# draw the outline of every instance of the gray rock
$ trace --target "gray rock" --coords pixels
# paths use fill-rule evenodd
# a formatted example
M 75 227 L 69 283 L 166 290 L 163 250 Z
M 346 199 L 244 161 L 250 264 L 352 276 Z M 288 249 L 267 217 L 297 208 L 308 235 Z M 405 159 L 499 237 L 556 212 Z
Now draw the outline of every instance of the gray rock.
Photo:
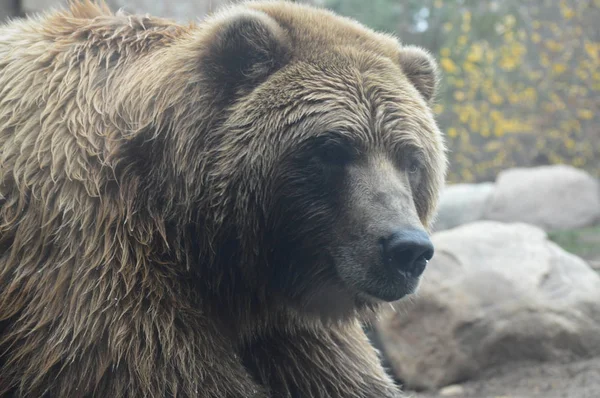
M 600 260 L 589 260 L 588 262 L 592 269 L 593 269 L 597 272 L 600 272 Z
M 456 227 L 457 226 L 479 220 L 483 217 L 486 205 L 494 189 L 494 183 L 483 183 L 479 184 L 461 184 L 449 185 L 445 187 L 441 194 L 437 217 L 432 229 L 435 231 L 440 231 Z
M 395 375 L 409 388 L 435 389 L 472 378 L 483 370 L 524 360 L 550 361 L 555 360 L 568 360 L 600 354 L 600 277 L 581 259 L 566 252 L 548 240 L 543 230 L 528 224 L 507 224 L 490 221 L 479 221 L 435 234 L 432 238 L 436 247 L 436 254 L 426 270 L 422 284 L 413 300 L 401 300 L 394 305 L 395 311 L 386 312 L 376 326 L 381 343 Z
M 41 12 L 52 9 L 62 9 L 67 7 L 68 1 L 66 0 L 21 0 L 20 4 L 23 13 L 28 14 L 40 13 Z
M 449 396 L 463 396 L 465 392 L 464 387 L 460 385 L 456 384 L 454 385 L 450 385 L 443 388 L 439 390 L 439 395 L 444 397 Z
M 17 16 L 19 13 L 19 2 L 16 0 L 0 0 L 0 23 L 4 23 L 9 18 Z
M 523 169 L 518 168 L 507 170 L 499 174 L 494 191 L 484 214 L 484 219 L 508 222 L 526 222 L 540 227 L 547 231 L 577 228 L 591 225 L 600 220 L 600 189 L 596 180 L 584 171 L 565 165 L 557 165 Z

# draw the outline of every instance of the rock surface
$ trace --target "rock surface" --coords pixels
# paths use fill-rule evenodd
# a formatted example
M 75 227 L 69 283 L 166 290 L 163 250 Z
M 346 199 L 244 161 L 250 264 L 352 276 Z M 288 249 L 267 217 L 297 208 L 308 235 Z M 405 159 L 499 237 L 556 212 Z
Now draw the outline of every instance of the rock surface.
M 494 187 L 494 183 L 482 183 L 480 184 L 459 184 L 449 185 L 445 187 L 441 194 L 437 217 L 432 230 L 441 231 L 482 219 L 488 201 L 492 194 Z
M 496 182 L 496 186 L 485 210 L 484 219 L 506 222 L 523 222 L 535 225 L 547 231 L 585 227 L 591 225 L 600 220 L 600 189 L 596 180 L 584 171 L 565 165 L 555 165 L 523 169 L 519 168 L 507 170 L 499 174 Z
M 531 225 L 480 221 L 435 234 L 433 240 L 436 247 L 436 254 L 430 263 L 416 297 L 411 301 L 403 300 L 395 304 L 396 311 L 388 311 L 377 325 L 378 336 L 395 375 L 409 388 L 435 389 L 472 378 L 486 369 L 526 360 L 545 361 L 561 360 L 566 361 L 600 354 L 600 277 L 581 259 L 564 251 L 547 239 L 544 231 Z
M 452 386 L 454 391 L 460 391 L 460 395 L 454 396 L 462 398 L 600 398 L 600 357 L 573 362 L 563 363 L 549 363 L 527 362 L 512 364 L 486 372 L 479 378 L 460 385 L 461 389 L 456 389 L 457 386 Z M 447 390 L 442 389 L 438 391 L 423 391 L 419 392 L 405 391 L 408 398 L 444 398 Z
M 19 3 L 15 0 L 0 0 L 0 23 L 3 23 L 9 18 L 17 16 L 19 12 L 18 7 Z

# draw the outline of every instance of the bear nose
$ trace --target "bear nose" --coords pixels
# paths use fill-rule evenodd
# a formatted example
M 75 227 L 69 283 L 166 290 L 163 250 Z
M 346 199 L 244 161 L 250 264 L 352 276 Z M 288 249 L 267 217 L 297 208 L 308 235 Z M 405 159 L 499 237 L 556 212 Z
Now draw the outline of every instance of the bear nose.
M 383 248 L 384 263 L 388 266 L 398 270 L 410 277 L 417 277 L 422 274 L 428 261 L 433 257 L 434 251 L 434 247 L 428 235 L 425 231 L 417 229 L 400 229 L 391 234 L 390 236 L 381 240 Z

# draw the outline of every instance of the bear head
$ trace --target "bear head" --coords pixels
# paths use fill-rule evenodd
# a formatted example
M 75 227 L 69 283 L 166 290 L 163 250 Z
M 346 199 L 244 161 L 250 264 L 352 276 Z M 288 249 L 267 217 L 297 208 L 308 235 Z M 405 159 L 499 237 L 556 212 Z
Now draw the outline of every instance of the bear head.
M 163 74 L 176 75 L 175 64 L 189 75 L 186 84 L 201 88 L 186 94 L 187 109 L 170 112 L 169 131 L 175 142 L 167 146 L 172 154 L 160 155 L 175 174 L 157 184 L 157 190 L 179 191 L 180 199 L 169 193 L 169 203 L 186 203 L 188 218 L 179 221 L 182 225 L 195 220 L 185 247 L 196 246 L 202 269 L 210 274 L 217 266 L 235 276 L 237 282 L 225 282 L 221 273 L 215 284 L 253 293 L 259 284 L 265 297 L 273 295 L 304 310 L 340 314 L 379 303 L 396 300 L 414 291 L 433 249 L 427 233 L 446 172 L 445 144 L 431 108 L 438 82 L 436 63 L 426 51 L 416 47 L 403 45 L 391 36 L 375 32 L 351 20 L 317 8 L 282 2 L 252 2 L 232 7 L 207 19 L 180 51 L 194 63 L 173 62 Z M 192 122 L 177 115 L 197 112 L 202 122 Z M 193 105 L 196 97 L 204 99 L 201 105 Z M 210 127 L 197 127 L 210 120 Z

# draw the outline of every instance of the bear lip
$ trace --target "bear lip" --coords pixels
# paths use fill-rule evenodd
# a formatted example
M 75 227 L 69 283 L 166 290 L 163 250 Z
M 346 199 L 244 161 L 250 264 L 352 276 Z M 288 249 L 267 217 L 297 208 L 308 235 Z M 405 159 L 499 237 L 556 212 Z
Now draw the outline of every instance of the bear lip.
M 400 300 L 408 296 L 413 294 L 417 291 L 420 281 L 420 277 L 414 277 L 408 276 L 402 273 L 398 273 L 396 278 L 386 278 L 385 281 L 379 281 L 375 284 L 372 284 L 367 288 L 360 290 L 359 294 L 369 301 L 374 302 L 392 302 Z

